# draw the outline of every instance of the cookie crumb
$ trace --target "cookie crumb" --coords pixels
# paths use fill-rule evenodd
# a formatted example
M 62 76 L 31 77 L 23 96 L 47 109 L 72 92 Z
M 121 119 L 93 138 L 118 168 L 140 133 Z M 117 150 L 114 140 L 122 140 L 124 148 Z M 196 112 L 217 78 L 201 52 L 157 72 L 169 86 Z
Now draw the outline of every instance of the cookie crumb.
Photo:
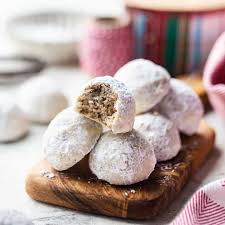
M 136 191 L 133 189 L 130 190 L 131 193 L 135 193 Z

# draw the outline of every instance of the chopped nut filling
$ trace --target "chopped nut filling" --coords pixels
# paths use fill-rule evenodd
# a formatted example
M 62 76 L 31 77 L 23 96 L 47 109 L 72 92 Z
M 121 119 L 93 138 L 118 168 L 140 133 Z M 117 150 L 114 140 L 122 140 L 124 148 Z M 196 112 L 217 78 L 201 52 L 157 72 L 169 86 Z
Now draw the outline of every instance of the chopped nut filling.
M 110 85 L 106 84 L 95 84 L 85 89 L 84 93 L 80 96 L 79 97 L 77 101 L 77 111 L 80 113 L 109 127 L 111 127 L 112 121 L 113 121 L 116 110 L 114 106 L 117 99 L 117 94 L 116 94 L 111 90 Z

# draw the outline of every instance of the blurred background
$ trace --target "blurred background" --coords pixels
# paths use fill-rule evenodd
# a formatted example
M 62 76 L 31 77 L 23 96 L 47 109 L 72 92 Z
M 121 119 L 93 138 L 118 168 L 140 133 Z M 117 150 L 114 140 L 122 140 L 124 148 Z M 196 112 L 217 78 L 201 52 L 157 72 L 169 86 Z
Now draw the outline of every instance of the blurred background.
M 1 45 L 1 53 L 16 53 L 19 51 L 14 49 L 14 47 L 9 39 L 9 35 L 7 31 L 9 27 L 8 26 L 8 22 L 15 18 L 26 15 L 31 14 L 58 12 L 63 12 L 77 16 L 75 22 L 72 17 L 71 23 L 80 23 L 83 17 L 93 15 L 118 15 L 122 14 L 124 10 L 123 5 L 121 0 L 110 0 L 106 2 L 101 0 L 93 1 L 83 0 L 77 0 L 73 1 L 71 0 L 62 1 L 58 0 L 54 1 L 34 0 L 30 1 L 26 0 L 18 0 L 14 1 L 12 0 L 10 1 L 2 2 L 0 19 Z M 43 38 L 48 36 L 44 34 L 39 34 L 37 38 L 39 37 Z M 75 26 L 71 32 L 75 32 L 74 29 L 78 29 Z M 39 31 L 43 33 L 43 29 Z M 26 23 L 30 21 L 25 20 Z M 55 22 L 57 26 L 57 21 L 55 21 Z M 68 22 L 70 22 L 70 17 Z
M 103 73 L 107 73 L 111 75 L 122 65 L 133 58 L 147 58 L 157 63 L 165 66 L 173 76 L 202 70 L 206 61 L 208 55 L 215 41 L 225 28 L 224 2 L 221 0 L 210 0 L 206 2 L 201 0 L 184 2 L 181 4 L 175 0 L 171 0 L 165 4 L 155 0 L 149 1 L 122 0 L 108 1 L 107 2 L 99 0 L 93 1 L 57 1 L 51 2 L 31 0 L 33 1 L 20 0 L 4 2 L 1 7 L 0 27 L 1 37 L 1 54 L 25 54 L 29 56 L 36 56 L 40 59 L 44 59 L 48 63 L 60 64 L 70 62 L 74 63 L 79 57 L 83 70 L 92 75 L 103 75 Z M 111 20 L 103 20 L 103 17 L 112 17 Z M 101 21 L 99 21 L 96 17 L 101 17 Z

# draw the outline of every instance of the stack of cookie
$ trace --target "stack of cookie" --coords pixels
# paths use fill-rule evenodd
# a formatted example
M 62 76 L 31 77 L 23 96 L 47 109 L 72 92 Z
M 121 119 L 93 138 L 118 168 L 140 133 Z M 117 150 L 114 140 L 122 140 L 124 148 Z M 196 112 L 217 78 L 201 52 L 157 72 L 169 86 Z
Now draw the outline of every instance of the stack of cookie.
M 181 148 L 180 132 L 188 135 L 192 135 L 197 131 L 203 112 L 203 108 L 199 97 L 184 83 L 175 79 L 171 79 L 167 71 L 160 66 L 155 64 L 147 60 L 139 59 L 130 62 L 118 70 L 114 78 L 109 76 L 99 77 L 88 82 L 83 88 L 76 100 L 75 107 L 68 108 L 60 113 L 53 119 L 45 133 L 43 141 L 43 146 L 46 158 L 53 168 L 60 171 L 68 169 L 74 165 L 89 153 L 89 166 L 91 170 L 98 178 L 117 185 L 127 185 L 139 182 L 147 179 L 154 169 L 156 162 L 169 160 L 177 155 Z

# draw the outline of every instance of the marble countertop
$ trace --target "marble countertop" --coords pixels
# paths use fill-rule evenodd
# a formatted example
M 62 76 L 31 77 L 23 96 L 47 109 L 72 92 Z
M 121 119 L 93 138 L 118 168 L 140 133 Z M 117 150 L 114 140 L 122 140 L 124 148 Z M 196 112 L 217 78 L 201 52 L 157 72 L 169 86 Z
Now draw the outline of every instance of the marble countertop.
M 32 219 L 35 225 L 74 225 L 106 225 L 116 224 L 120 225 L 131 224 L 152 224 L 157 225 L 168 224 L 176 215 L 184 205 L 197 188 L 205 184 L 220 178 L 225 177 L 225 143 L 224 139 L 225 129 L 225 120 L 220 119 L 214 112 L 209 112 L 205 117 L 208 122 L 216 131 L 216 141 L 215 148 L 212 152 L 199 172 L 195 174 L 178 197 L 159 218 L 153 221 L 137 221 L 117 219 L 101 216 L 86 214 L 37 202 L 31 199 L 26 193 L 24 187 L 24 182 L 26 175 L 31 167 L 42 158 L 41 143 L 43 133 L 47 126 L 32 124 L 29 135 L 25 138 L 17 142 L 9 144 L 0 144 L 0 209 L 13 208 L 23 212 Z M 53 68 L 44 72 L 49 76 L 53 76 L 59 82 L 66 92 L 72 103 L 73 98 L 76 94 L 80 87 L 88 78 L 78 70 L 65 68 Z M 5 91 L 9 92 L 16 97 L 16 92 L 19 85 L 0 86 L 0 92 Z

